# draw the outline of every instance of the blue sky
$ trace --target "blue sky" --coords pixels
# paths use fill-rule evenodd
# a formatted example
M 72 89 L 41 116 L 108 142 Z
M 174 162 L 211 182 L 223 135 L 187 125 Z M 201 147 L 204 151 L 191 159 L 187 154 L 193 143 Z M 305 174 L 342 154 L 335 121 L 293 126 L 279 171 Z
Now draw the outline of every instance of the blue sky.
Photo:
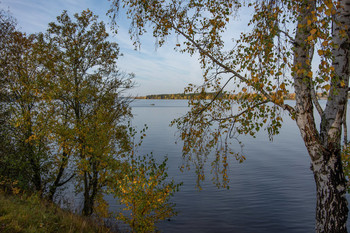
M 196 57 L 192 57 L 187 54 L 182 54 L 174 51 L 175 38 L 169 38 L 167 44 L 160 48 L 155 49 L 155 39 L 149 34 L 142 37 L 142 45 L 140 50 L 135 51 L 128 34 L 129 22 L 122 16 L 118 18 L 119 24 L 118 35 L 111 33 L 112 37 L 111 40 L 115 41 L 120 45 L 121 52 L 125 55 L 118 60 L 119 65 L 119 69 L 128 73 L 132 72 L 136 75 L 135 80 L 137 86 L 128 92 L 132 95 L 136 95 L 141 96 L 151 94 L 174 93 L 181 93 L 189 83 L 201 84 L 202 72 Z M 99 19 L 109 23 L 106 13 L 111 3 L 107 0 L 0 0 L 0 7 L 3 9 L 8 9 L 17 20 L 19 29 L 24 32 L 31 33 L 43 32 L 46 31 L 48 23 L 55 21 L 57 16 L 61 14 L 63 10 L 67 10 L 70 15 L 72 15 L 88 8 L 96 14 L 99 15 Z

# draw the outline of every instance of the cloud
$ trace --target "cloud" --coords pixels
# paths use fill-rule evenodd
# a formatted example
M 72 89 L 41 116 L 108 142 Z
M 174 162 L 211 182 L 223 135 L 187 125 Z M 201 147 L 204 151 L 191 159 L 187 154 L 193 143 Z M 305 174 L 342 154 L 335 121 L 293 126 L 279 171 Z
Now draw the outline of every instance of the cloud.
M 174 51 L 175 39 L 171 36 L 163 47 L 156 49 L 155 44 L 155 40 L 149 32 L 141 38 L 142 43 L 140 51 L 135 51 L 128 32 L 130 23 L 122 13 L 117 19 L 119 27 L 117 36 L 114 34 L 108 26 L 107 29 L 111 36 L 111 40 L 118 42 L 121 52 L 125 55 L 118 60 L 119 68 L 123 71 L 136 74 L 135 80 L 138 85 L 138 87 L 130 91 L 133 95 L 141 95 L 167 93 L 176 93 L 183 92 L 184 88 L 190 83 L 200 84 L 202 79 L 202 72 L 199 65 L 197 57 L 179 53 Z M 61 14 L 63 10 L 68 10 L 68 14 L 78 13 L 88 8 L 96 14 L 98 14 L 100 19 L 108 23 L 109 19 L 106 15 L 110 5 L 110 1 L 104 0 L 25 0 L 1 0 L 0 7 L 9 9 L 17 19 L 21 30 L 30 33 L 44 32 L 47 28 L 48 23 L 56 20 L 56 17 Z
M 33 33 L 45 31 L 49 22 L 55 21 L 57 16 L 61 14 L 63 10 L 67 10 L 71 14 L 76 13 L 89 8 L 96 13 L 106 18 L 105 16 L 109 2 L 107 1 L 81 0 L 17 0 L 2 0 L 0 3 L 0 8 L 8 8 L 13 15 L 18 19 L 18 23 L 22 30 L 28 33 Z
M 127 72 L 134 72 L 136 76 L 135 81 L 141 86 L 131 91 L 133 94 L 144 95 L 151 94 L 174 93 L 183 92 L 184 88 L 190 83 L 195 83 L 197 84 L 201 82 L 202 72 L 196 57 L 191 57 L 187 54 L 183 54 L 175 52 L 170 45 L 169 46 L 160 48 L 156 51 L 150 52 L 145 49 L 141 49 L 140 51 L 129 50 L 126 52 L 124 57 L 120 58 L 119 63 L 119 68 Z

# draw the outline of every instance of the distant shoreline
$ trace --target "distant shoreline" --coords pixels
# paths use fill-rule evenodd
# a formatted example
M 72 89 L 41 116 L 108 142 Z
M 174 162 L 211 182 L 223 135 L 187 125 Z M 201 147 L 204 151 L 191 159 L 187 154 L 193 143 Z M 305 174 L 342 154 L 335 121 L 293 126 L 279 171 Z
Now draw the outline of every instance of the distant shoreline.
M 143 96 L 132 97 L 132 98 L 137 99 L 168 99 L 166 100 L 175 99 L 203 99 L 213 99 L 216 95 L 216 93 L 194 93 L 186 94 L 182 93 L 179 93 L 175 94 L 155 94 Z M 239 97 L 239 94 L 221 94 L 220 98 L 228 99 L 232 99 L 237 98 L 238 95 Z M 295 100 L 295 93 L 290 93 L 284 96 L 284 100 Z M 326 99 L 328 98 L 324 95 L 320 93 L 317 94 L 319 100 L 320 99 Z M 254 95 L 254 93 L 251 94 Z

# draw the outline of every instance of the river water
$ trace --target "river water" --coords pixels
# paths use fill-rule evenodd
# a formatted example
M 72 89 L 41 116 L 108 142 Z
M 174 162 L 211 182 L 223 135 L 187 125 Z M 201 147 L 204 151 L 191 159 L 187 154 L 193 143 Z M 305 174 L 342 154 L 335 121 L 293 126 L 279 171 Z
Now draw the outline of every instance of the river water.
M 283 126 L 279 135 L 274 137 L 273 142 L 269 141 L 265 132 L 259 133 L 256 138 L 244 137 L 239 138 L 244 142 L 244 150 L 247 160 L 240 164 L 232 158 L 229 169 L 230 189 L 217 189 L 211 181 L 210 173 L 208 171 L 206 180 L 202 185 L 202 191 L 196 190 L 196 176 L 194 170 L 182 172 L 178 169 L 181 164 L 181 142 L 175 145 L 176 137 L 176 128 L 168 126 L 171 120 L 184 114 L 188 109 L 186 100 L 135 100 L 132 104 L 132 110 L 134 117 L 132 124 L 140 129 L 146 124 L 148 125 L 147 135 L 139 152 L 143 154 L 152 152 L 157 159 L 162 160 L 163 156 L 168 156 L 168 175 L 179 182 L 183 182 L 179 192 L 171 199 L 176 205 L 178 215 L 157 225 L 160 232 L 237 232 L 241 233 L 268 232 L 282 232 L 286 233 L 297 232 L 314 232 L 316 199 L 315 186 L 312 173 L 310 169 L 310 162 L 307 152 L 295 123 L 285 114 Z M 113 210 L 113 202 L 111 206 Z

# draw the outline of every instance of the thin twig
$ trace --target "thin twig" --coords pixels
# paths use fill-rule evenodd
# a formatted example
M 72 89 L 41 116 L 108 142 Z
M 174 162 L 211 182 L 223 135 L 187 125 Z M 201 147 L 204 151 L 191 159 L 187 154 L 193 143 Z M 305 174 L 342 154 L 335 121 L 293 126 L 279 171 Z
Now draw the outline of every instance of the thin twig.
M 293 38 L 286 32 L 279 29 L 278 28 L 278 32 L 282 33 L 291 40 L 292 43 L 296 43 L 295 42 L 294 38 Z
M 211 120 L 217 121 L 221 121 L 230 119 L 234 118 L 235 119 L 247 112 L 250 111 L 255 108 L 263 104 L 266 104 L 270 102 L 269 100 L 265 100 L 265 101 L 258 103 L 250 107 L 249 107 L 243 111 L 238 114 L 224 118 L 214 118 Z
M 235 76 L 231 76 L 223 86 L 217 93 L 211 101 L 211 102 L 207 104 L 204 108 L 199 111 L 196 115 L 197 116 L 199 115 L 207 109 L 218 97 L 223 90 L 232 79 Z

